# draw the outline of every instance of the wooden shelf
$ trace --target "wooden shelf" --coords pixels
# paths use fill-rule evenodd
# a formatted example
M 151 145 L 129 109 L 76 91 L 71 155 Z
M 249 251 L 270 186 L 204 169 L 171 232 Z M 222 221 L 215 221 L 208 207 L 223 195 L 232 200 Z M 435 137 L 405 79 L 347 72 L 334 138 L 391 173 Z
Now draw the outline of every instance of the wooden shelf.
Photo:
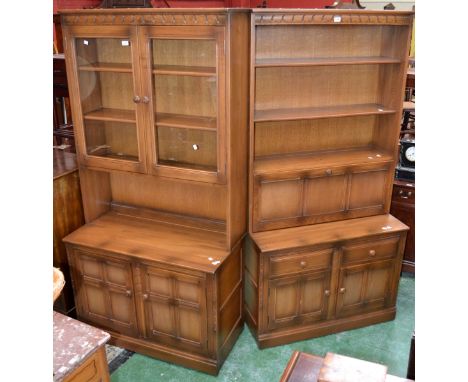
M 176 114 L 160 113 L 155 114 L 156 125 L 159 127 L 172 127 L 188 129 L 215 131 L 217 130 L 217 122 L 215 117 L 209 117 L 193 116 Z
M 400 59 L 389 57 L 383 57 L 369 56 L 367 57 L 332 57 L 310 58 L 269 58 L 257 59 L 255 66 L 258 68 L 267 67 L 290 67 L 317 66 L 349 65 L 381 64 L 396 64 L 401 63 Z
M 94 63 L 92 64 L 79 66 L 79 70 L 82 71 L 105 72 L 115 72 L 128 73 L 132 73 L 132 66 L 131 64 L 123 63 Z
M 216 75 L 216 67 L 187 66 L 171 65 L 158 65 L 153 68 L 153 74 L 168 75 L 198 76 L 205 77 L 211 77 Z
M 135 123 L 136 119 L 135 111 L 131 110 L 118 109 L 104 108 L 100 108 L 102 109 L 95 110 L 84 115 L 84 119 L 87 120 L 110 121 L 118 122 Z
M 254 122 L 261 122 L 272 121 L 291 120 L 314 119 L 340 117 L 369 115 L 392 114 L 396 112 L 395 110 L 387 108 L 378 104 L 357 104 L 355 105 L 329 106 L 323 107 L 295 108 L 281 109 L 259 110 L 255 111 Z
M 360 165 L 372 164 L 390 162 L 394 160 L 392 154 L 381 149 L 369 147 L 355 149 L 331 151 L 325 152 L 302 153 L 291 155 L 279 155 L 264 157 L 257 157 L 254 161 L 254 175 L 306 170 L 310 170 L 318 168 Z
M 108 212 L 95 220 L 81 227 L 67 236 L 67 243 L 79 245 L 125 255 L 142 260 L 156 261 L 166 264 L 210 273 L 214 273 L 230 252 L 225 250 L 226 234 L 161 222 L 143 218 L 138 218 L 119 214 L 115 212 Z

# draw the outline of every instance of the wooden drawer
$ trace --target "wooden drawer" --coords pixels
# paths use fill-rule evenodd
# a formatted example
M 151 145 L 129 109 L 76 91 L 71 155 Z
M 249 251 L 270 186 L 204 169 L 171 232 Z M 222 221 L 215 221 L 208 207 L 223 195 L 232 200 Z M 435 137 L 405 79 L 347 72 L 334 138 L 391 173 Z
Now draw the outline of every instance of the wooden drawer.
M 395 185 L 394 184 L 392 198 L 392 202 L 398 202 L 411 204 L 415 204 L 415 191 L 414 187 L 407 187 Z
M 270 258 L 270 277 L 279 276 L 314 270 L 320 270 L 330 268 L 333 254 L 333 248 L 329 248 L 324 250 L 297 254 L 290 254 L 274 256 Z
M 378 260 L 391 258 L 397 255 L 400 236 L 393 236 L 387 238 L 353 244 L 345 245 L 342 247 L 343 253 L 343 258 L 342 262 L 345 264 L 364 261 Z

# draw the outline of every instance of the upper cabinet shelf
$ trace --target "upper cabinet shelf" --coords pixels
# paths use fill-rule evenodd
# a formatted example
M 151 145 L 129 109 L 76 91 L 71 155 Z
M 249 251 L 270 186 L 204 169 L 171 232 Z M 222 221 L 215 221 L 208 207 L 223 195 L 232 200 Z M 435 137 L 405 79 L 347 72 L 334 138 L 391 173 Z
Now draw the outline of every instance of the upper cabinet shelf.
M 211 77 L 216 75 L 216 67 L 189 66 L 173 65 L 156 65 L 153 69 L 153 74 L 166 75 L 175 75 L 190 76 Z
M 387 108 L 378 104 L 357 104 L 355 105 L 329 106 L 323 107 L 293 108 L 288 108 L 264 110 L 259 110 L 255 111 L 254 122 L 260 122 L 272 121 L 291 120 L 314 119 L 353 116 L 392 114 L 396 112 L 395 110 Z
M 172 127 L 188 129 L 206 130 L 213 131 L 217 131 L 217 123 L 216 118 L 184 115 L 163 113 L 155 114 L 156 122 L 157 127 Z
M 308 58 L 307 57 L 301 58 L 258 58 L 255 65 L 257 68 L 268 67 L 272 67 L 317 66 L 342 65 L 389 64 L 398 64 L 402 62 L 400 59 L 390 57 L 370 56 L 364 57 L 318 57 Z
M 101 72 L 106 72 L 127 73 L 132 73 L 132 68 L 131 64 L 121 63 L 101 63 L 97 62 L 99 63 L 94 63 L 86 65 L 79 66 L 79 71 Z
M 129 110 L 118 109 L 106 108 L 101 108 L 84 114 L 84 119 L 86 120 L 109 121 L 120 122 L 135 123 L 136 121 L 135 111 Z

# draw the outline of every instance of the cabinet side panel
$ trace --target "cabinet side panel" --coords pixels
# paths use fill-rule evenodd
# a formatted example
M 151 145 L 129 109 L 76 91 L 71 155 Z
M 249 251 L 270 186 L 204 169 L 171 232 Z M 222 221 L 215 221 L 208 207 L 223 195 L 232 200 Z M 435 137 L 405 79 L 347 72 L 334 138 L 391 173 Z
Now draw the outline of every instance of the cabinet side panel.
M 111 195 L 110 180 L 109 173 L 105 172 L 89 170 L 85 168 L 81 168 L 79 172 L 81 189 L 85 219 L 86 223 L 93 221 L 101 215 L 109 211 L 112 197 Z
M 259 255 L 255 248 L 255 244 L 251 238 L 247 236 L 244 243 L 244 285 L 244 307 L 246 314 L 246 319 L 253 330 L 257 330 L 258 324 L 258 298 L 259 292 L 258 287 L 259 275 L 258 277 L 259 265 Z
M 208 183 L 185 181 L 145 175 L 120 173 L 111 173 L 110 179 L 113 201 L 118 203 L 155 209 L 178 214 L 211 219 L 222 220 L 226 220 L 226 210 L 224 207 L 226 203 L 226 187 L 221 185 L 213 185 Z
M 228 64 L 229 68 L 227 84 L 227 96 L 229 101 L 226 105 L 228 118 L 228 180 L 229 187 L 228 236 L 228 247 L 232 247 L 242 236 L 247 228 L 247 179 L 248 169 L 247 164 L 248 150 L 248 112 L 249 98 L 248 94 L 249 76 L 249 19 L 247 13 L 230 14 L 228 40 L 229 38 Z
M 242 245 L 238 244 L 220 270 L 217 276 L 217 282 L 219 314 L 218 345 L 220 348 L 219 356 L 221 364 L 228 355 L 243 327 L 243 321 L 242 306 L 243 302 L 242 277 Z

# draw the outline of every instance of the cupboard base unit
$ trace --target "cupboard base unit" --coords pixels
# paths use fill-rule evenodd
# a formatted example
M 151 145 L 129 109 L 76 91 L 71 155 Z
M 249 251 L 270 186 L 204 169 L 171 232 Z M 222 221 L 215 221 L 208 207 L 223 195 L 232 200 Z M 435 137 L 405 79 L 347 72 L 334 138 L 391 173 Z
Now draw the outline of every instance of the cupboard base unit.
M 244 244 L 244 309 L 246 321 L 254 334 L 260 348 L 279 345 L 299 340 L 325 335 L 394 319 L 396 311 L 396 300 L 406 236 L 408 227 L 389 214 L 369 217 L 251 234 Z
M 217 374 L 243 328 L 242 295 L 242 239 L 236 243 L 231 251 L 226 250 L 226 233 L 217 231 L 215 226 L 203 225 L 200 221 L 197 228 L 187 218 L 179 220 L 174 216 L 170 223 L 122 214 L 113 210 L 77 230 L 65 238 L 72 276 L 78 318 L 109 332 L 112 337 L 111 343 L 154 357 L 212 374 Z

